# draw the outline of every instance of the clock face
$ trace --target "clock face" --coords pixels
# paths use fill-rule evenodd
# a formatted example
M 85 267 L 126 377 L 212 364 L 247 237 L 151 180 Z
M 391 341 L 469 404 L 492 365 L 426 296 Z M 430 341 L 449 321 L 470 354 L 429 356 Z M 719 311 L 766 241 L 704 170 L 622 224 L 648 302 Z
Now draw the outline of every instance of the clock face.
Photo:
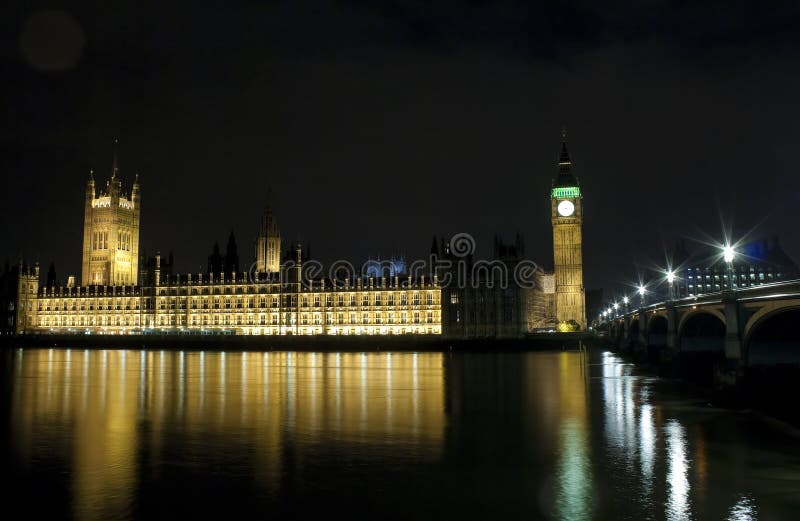
M 573 203 L 568 200 L 564 200 L 559 202 L 557 207 L 558 215 L 566 217 L 571 216 L 574 212 L 575 208 Z

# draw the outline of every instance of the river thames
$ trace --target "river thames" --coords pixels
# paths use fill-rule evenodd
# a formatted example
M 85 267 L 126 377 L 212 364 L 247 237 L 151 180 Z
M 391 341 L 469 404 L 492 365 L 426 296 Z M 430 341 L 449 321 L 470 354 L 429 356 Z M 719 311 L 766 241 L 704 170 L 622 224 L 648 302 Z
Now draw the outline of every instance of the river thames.
M 368 519 L 793 519 L 800 510 L 800 436 L 794 428 L 756 415 L 711 407 L 700 392 L 681 383 L 650 376 L 609 353 L 544 352 L 526 353 L 426 353 L 189 352 L 146 350 L 20 349 L 4 352 L 2 397 L 3 519 L 68 518 L 79 520 L 142 519 L 331 518 Z

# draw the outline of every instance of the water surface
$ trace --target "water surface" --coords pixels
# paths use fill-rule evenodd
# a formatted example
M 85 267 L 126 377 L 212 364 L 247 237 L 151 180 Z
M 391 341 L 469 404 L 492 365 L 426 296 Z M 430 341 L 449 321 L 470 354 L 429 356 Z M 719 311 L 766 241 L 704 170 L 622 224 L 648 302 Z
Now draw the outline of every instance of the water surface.
M 244 353 L 59 349 L 5 351 L 2 410 L 4 499 L 0 519 L 69 518 L 80 520 L 109 519 L 299 517 L 450 519 L 794 519 L 800 510 L 800 437 L 789 427 L 748 414 L 711 408 L 696 391 L 643 374 L 607 352 L 585 358 L 577 353 L 444 354 L 440 353 Z

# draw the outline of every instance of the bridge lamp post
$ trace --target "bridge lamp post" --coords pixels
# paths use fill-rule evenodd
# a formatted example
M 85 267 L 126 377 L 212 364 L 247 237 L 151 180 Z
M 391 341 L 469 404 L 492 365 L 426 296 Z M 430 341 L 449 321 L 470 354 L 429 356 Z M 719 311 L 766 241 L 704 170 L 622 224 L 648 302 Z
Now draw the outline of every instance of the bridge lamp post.
M 671 300 L 674 298 L 674 291 L 673 284 L 675 280 L 675 274 L 673 270 L 667 269 L 666 275 L 667 281 L 669 285 L 668 294 L 668 299 Z
M 613 304 L 614 313 L 615 317 L 619 316 L 618 309 L 619 311 L 619 306 L 618 302 L 615 301 Z
M 623 303 L 625 308 L 625 312 L 627 313 L 629 304 L 629 297 L 627 296 L 623 296 Z
M 640 284 L 638 288 L 638 292 L 640 299 L 642 308 L 645 304 L 645 296 L 646 290 L 644 286 L 645 285 Z
M 729 243 L 723 247 L 723 260 L 725 261 L 727 270 L 729 290 L 734 291 L 734 287 L 733 276 L 734 278 L 733 263 L 736 253 L 734 249 Z

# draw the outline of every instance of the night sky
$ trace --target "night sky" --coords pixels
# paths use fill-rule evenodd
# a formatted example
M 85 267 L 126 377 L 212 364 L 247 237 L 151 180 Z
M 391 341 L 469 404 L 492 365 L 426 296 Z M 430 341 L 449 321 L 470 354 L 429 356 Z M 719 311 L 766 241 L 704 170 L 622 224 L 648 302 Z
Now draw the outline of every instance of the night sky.
M 798 232 L 800 112 L 800 10 L 795 2 L 659 1 L 549 3 L 537 5 L 519 1 L 263 1 L 225 2 L 97 1 L 88 3 L 18 2 L 0 7 L 0 27 L 3 115 L 0 121 L 0 166 L 4 180 L 0 197 L 5 232 L 0 236 L 0 256 L 55 261 L 60 279 L 80 271 L 84 188 L 90 167 L 103 184 L 111 168 L 112 138 L 120 137 L 119 169 L 128 190 L 135 173 L 141 174 L 143 204 L 141 249 L 174 251 L 178 272 L 199 270 L 216 239 L 223 245 L 231 229 L 237 234 L 243 264 L 248 261 L 269 186 L 285 240 L 310 242 L 314 257 L 326 261 L 403 253 L 410 259 L 427 253 L 433 234 L 473 233 L 481 254 L 488 254 L 495 232 L 511 241 L 518 230 L 524 236 L 529 259 L 552 266 L 549 188 L 556 171 L 561 127 L 567 125 L 570 150 L 585 197 L 584 251 L 586 288 L 610 288 L 636 276 L 633 260 L 658 262 L 677 237 L 722 239 L 721 214 L 738 236 L 754 227 L 753 238 L 778 234 L 787 253 L 800 260 Z

